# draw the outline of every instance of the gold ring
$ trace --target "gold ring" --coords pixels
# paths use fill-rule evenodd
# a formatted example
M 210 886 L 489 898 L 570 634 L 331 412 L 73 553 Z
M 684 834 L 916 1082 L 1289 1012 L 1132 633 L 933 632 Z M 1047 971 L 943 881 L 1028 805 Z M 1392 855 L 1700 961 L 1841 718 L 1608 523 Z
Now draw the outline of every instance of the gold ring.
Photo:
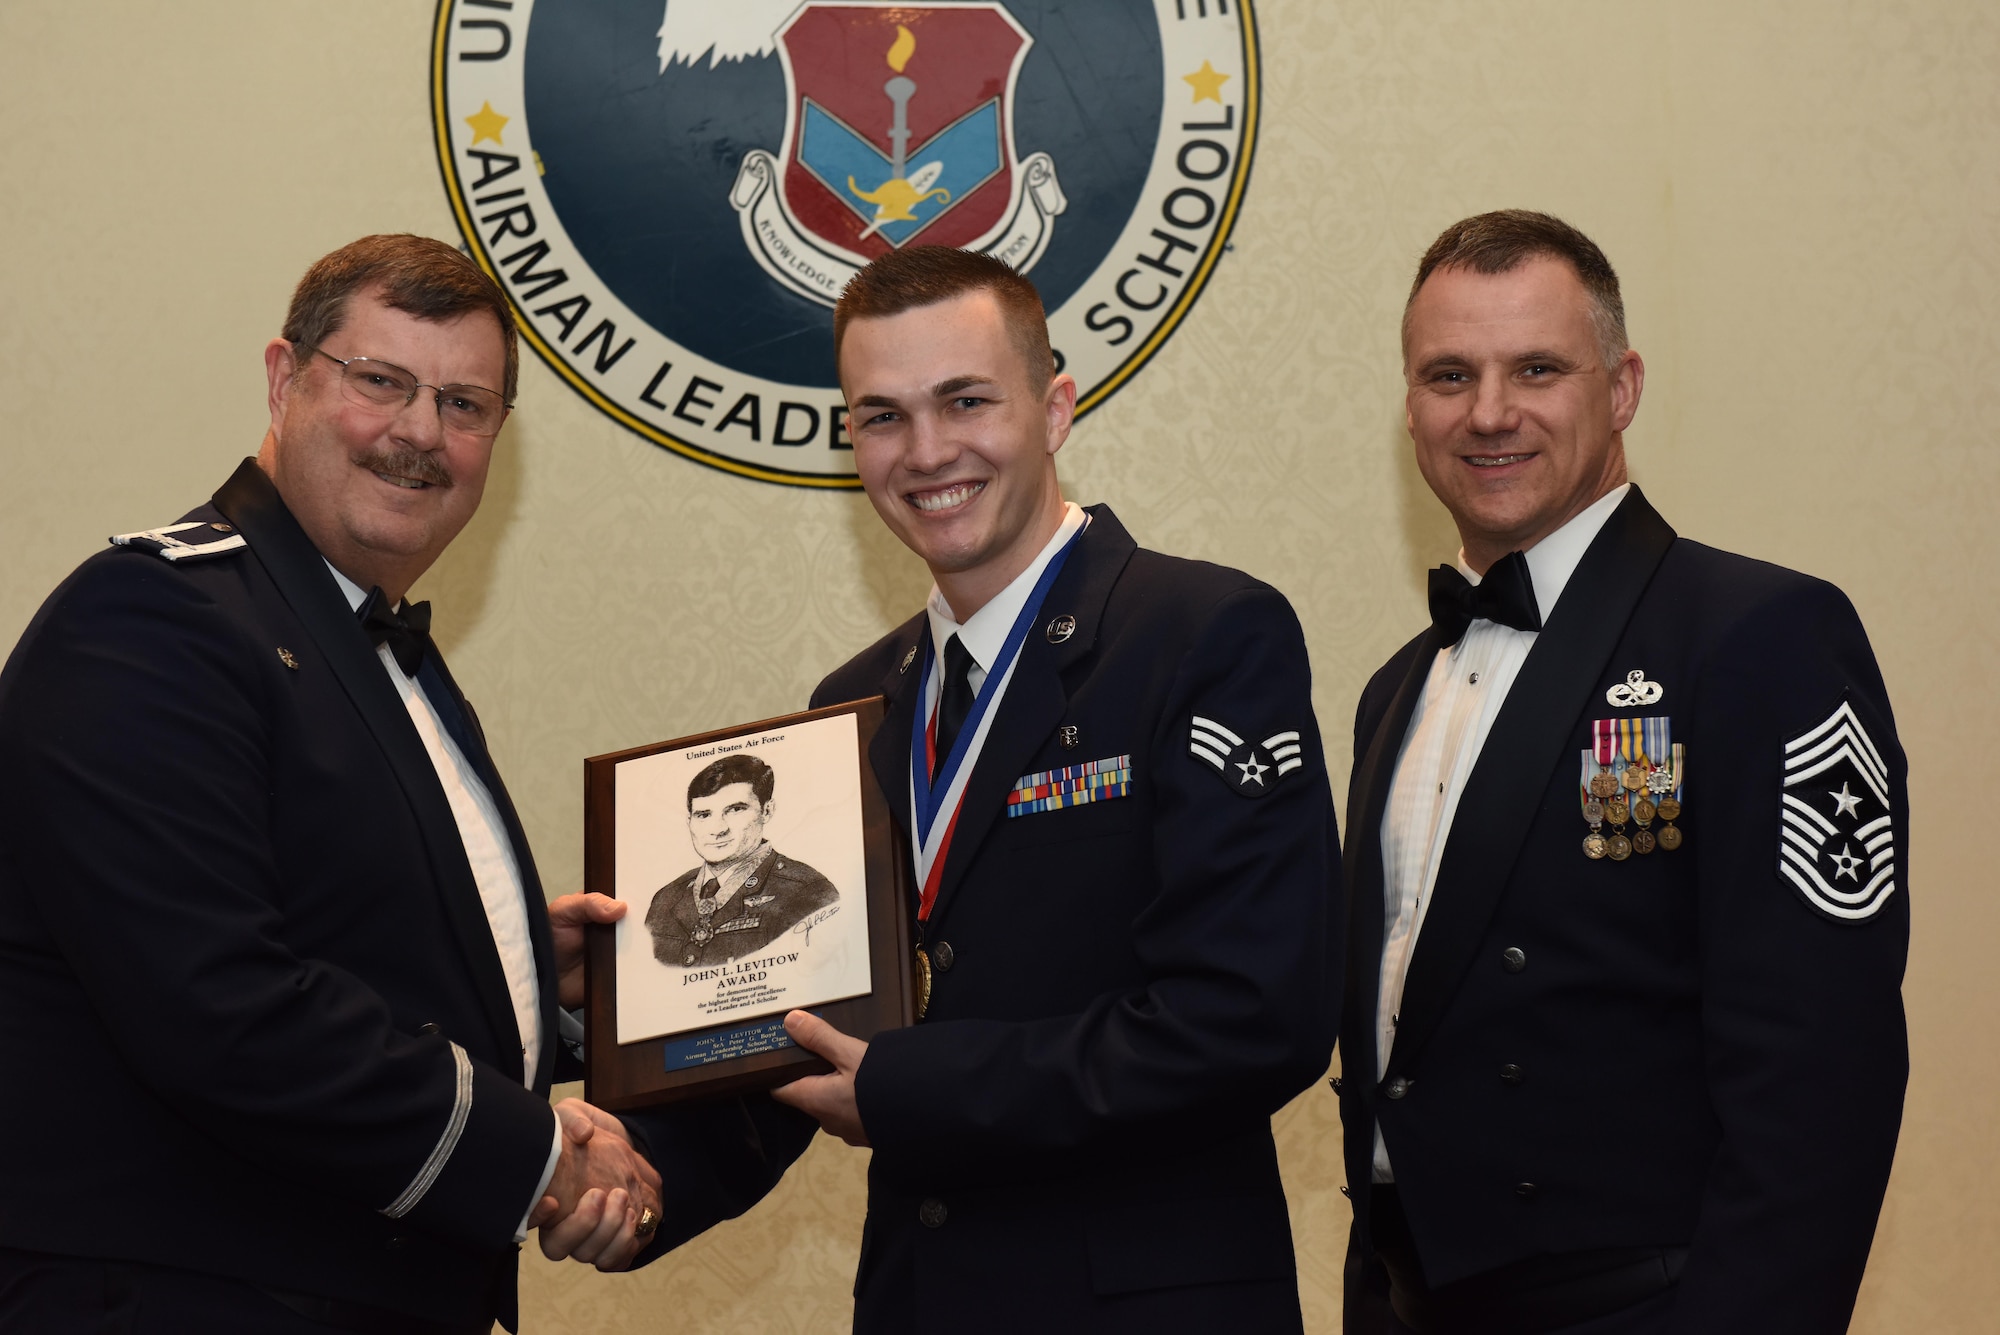
M 635 1227 L 635 1236 L 642 1238 L 651 1236 L 656 1230 L 659 1220 L 655 1211 L 649 1206 L 643 1206 Z

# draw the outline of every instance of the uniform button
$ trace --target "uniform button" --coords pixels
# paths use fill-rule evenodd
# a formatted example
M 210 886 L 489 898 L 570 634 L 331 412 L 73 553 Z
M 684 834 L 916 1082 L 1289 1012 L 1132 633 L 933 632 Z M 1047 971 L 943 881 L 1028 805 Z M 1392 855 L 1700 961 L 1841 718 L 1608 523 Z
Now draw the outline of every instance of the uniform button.
M 927 1228 L 935 1229 L 943 1226 L 947 1218 L 947 1209 L 943 1202 L 935 1198 L 928 1198 L 921 1203 L 919 1211 L 919 1220 Z
M 435 1036 L 441 1034 L 441 1027 L 434 1022 L 426 1022 L 420 1025 L 417 1032 L 423 1036 Z
M 1499 1075 L 1501 1080 L 1508 1085 L 1519 1085 L 1524 1079 L 1525 1072 L 1518 1064 L 1506 1063 L 1500 1067 Z
M 932 952 L 933 962 L 938 970 L 947 972 L 953 967 L 955 960 L 955 953 L 949 942 L 941 940 L 936 942 Z
M 1525 969 L 1527 960 L 1525 951 L 1518 947 L 1508 947 L 1501 952 L 1501 961 L 1504 969 L 1511 973 L 1519 973 Z
M 1343 1090 L 1343 1081 L 1341 1077 L 1334 1077 L 1329 1080 L 1329 1085 L 1333 1092 L 1337 1095 L 1341 1094 Z
M 1536 1197 L 1539 1189 L 1535 1184 L 1528 1182 L 1516 1183 L 1514 1190 L 1516 1195 L 1523 1200 L 1529 1200 Z
M 1339 1188 L 1339 1192 L 1344 1197 L 1351 1199 L 1352 1195 L 1350 1187 L 1343 1183 Z
M 1383 1095 L 1390 1100 L 1400 1100 L 1407 1094 L 1411 1083 L 1407 1078 L 1399 1076 L 1390 1079 L 1383 1087 Z

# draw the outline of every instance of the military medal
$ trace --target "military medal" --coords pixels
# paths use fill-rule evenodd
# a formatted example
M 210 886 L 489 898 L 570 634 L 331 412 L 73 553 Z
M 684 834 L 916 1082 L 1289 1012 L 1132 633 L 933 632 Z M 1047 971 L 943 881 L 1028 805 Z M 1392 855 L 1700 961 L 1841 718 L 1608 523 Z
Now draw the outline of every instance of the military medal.
M 913 978 L 915 994 L 915 1017 L 920 1020 L 926 1015 L 932 985 L 932 968 L 930 960 L 923 946 L 919 945 L 915 948 Z
M 1671 742 L 1671 719 L 1656 717 L 1593 720 L 1591 749 L 1582 754 L 1581 809 L 1592 830 L 1583 843 L 1586 858 L 1625 861 L 1634 853 L 1644 856 L 1658 849 L 1671 851 L 1681 846 L 1685 834 L 1671 823 L 1681 812 L 1684 748 Z M 1626 822 L 1636 823 L 1637 829 L 1627 833 Z

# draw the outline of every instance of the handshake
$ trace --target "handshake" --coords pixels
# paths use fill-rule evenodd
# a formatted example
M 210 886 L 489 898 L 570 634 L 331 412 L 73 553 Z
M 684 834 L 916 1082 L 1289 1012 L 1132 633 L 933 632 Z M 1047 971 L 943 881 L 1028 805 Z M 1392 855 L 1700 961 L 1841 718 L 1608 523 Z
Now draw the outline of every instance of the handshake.
M 540 1248 L 551 1261 L 569 1258 L 594 1265 L 601 1271 L 623 1270 L 650 1241 L 662 1213 L 662 1179 L 633 1146 L 617 1118 L 577 1098 L 559 1102 L 555 1110 L 561 1126 L 561 1150 L 545 1194 L 528 1217 L 528 1227 L 539 1229 Z
M 540 1249 L 550 1260 L 574 1259 L 607 1271 L 623 1270 L 650 1241 L 662 1213 L 662 1182 L 658 1173 L 634 1148 L 620 1120 L 580 1099 L 570 1098 L 555 1106 L 561 1129 L 560 1153 L 544 1195 L 527 1218 L 528 1227 L 539 1230 Z M 549 904 L 560 1005 L 573 1009 L 584 1002 L 584 947 L 587 925 L 614 923 L 625 915 L 626 905 L 601 894 L 569 894 Z

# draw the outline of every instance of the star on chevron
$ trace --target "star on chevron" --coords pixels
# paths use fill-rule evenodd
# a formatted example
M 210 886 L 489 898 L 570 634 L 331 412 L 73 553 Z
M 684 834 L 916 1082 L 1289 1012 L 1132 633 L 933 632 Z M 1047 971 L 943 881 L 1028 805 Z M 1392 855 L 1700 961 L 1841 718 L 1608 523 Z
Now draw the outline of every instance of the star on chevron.
M 1836 806 L 1835 816 L 1855 816 L 1858 820 L 1858 807 L 1863 798 L 1850 793 L 1850 784 L 1844 781 L 1842 789 L 1838 792 L 1827 790 L 1827 795 L 1835 800 Z
M 1838 853 L 1828 855 L 1836 868 L 1836 879 L 1842 875 L 1858 881 L 1858 875 L 1855 869 L 1860 865 L 1862 859 L 1851 854 L 1851 845 L 1843 844 L 1842 850 Z
M 1231 76 L 1214 70 L 1210 61 L 1205 59 L 1202 68 L 1181 78 L 1194 89 L 1192 101 L 1198 103 L 1204 100 L 1222 104 L 1221 87 Z
M 463 119 L 474 132 L 473 145 L 489 140 L 496 145 L 502 145 L 502 130 L 512 119 L 495 111 L 488 102 L 483 102 L 480 111 Z
M 1243 783 L 1255 782 L 1261 787 L 1264 783 L 1262 775 L 1270 767 L 1261 763 L 1253 753 L 1245 762 L 1236 762 L 1236 767 L 1243 772 Z

